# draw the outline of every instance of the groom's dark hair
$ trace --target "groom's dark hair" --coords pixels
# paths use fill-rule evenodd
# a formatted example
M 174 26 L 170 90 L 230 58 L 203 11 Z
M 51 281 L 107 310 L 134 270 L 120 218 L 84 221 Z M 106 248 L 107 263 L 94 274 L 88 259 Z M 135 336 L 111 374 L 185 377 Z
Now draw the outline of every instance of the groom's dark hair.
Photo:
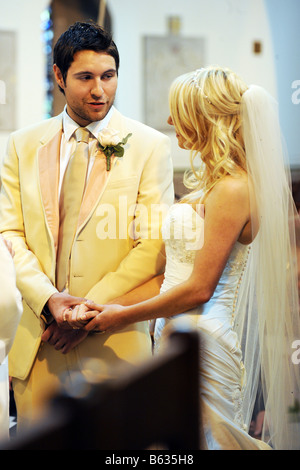
M 119 65 L 120 62 L 118 49 L 112 38 L 111 34 L 105 30 L 99 25 L 94 22 L 91 21 L 87 22 L 76 22 L 71 26 L 60 36 L 55 45 L 53 53 L 53 62 L 60 69 L 64 82 L 66 82 L 67 73 L 70 66 L 74 59 L 75 53 L 84 50 L 92 50 L 96 52 L 103 52 L 113 57 L 115 61 L 117 73 L 118 73 Z M 59 87 L 62 92 L 64 91 Z

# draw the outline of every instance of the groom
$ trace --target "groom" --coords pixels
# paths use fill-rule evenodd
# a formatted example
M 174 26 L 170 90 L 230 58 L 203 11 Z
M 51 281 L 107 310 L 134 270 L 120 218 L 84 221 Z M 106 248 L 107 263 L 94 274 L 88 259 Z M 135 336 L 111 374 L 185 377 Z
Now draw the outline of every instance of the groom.
M 66 106 L 62 114 L 26 129 L 13 133 L 9 140 L 8 151 L 1 173 L 2 181 L 0 200 L 0 231 L 13 242 L 18 286 L 22 294 L 24 311 L 9 358 L 19 424 L 31 423 L 39 409 L 60 386 L 61 376 L 73 371 L 89 374 L 91 358 L 95 360 L 97 377 L 111 377 L 117 368 L 127 363 L 135 364 L 148 357 L 152 352 L 147 322 L 138 323 L 115 334 L 88 334 L 81 329 L 72 330 L 64 320 L 64 311 L 88 299 L 101 304 L 109 301 L 141 284 L 163 270 L 164 260 L 160 236 L 150 236 L 160 232 L 160 217 L 150 217 L 152 207 L 158 205 L 169 206 L 173 201 L 173 177 L 169 139 L 155 130 L 121 115 L 113 106 L 118 82 L 119 54 L 116 46 L 109 34 L 94 23 L 75 23 L 59 39 L 54 49 L 54 73 L 56 81 L 66 100 Z M 81 136 L 76 144 L 75 132 L 78 127 L 88 129 L 87 136 Z M 114 145 L 118 150 L 109 159 L 106 144 Z M 99 135 L 109 140 L 99 145 Z M 76 201 L 79 194 L 78 208 Z

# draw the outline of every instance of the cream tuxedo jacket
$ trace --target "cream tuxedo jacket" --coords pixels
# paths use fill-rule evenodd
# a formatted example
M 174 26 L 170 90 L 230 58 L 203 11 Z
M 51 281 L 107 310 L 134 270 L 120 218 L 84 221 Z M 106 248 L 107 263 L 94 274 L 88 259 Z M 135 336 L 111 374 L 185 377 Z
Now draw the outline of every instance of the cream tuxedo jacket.
M 105 183 L 99 171 L 97 157 L 92 169 L 80 213 L 76 236 L 71 251 L 68 288 L 69 294 L 85 297 L 99 303 L 104 303 L 130 290 L 163 270 L 165 261 L 162 240 L 158 235 L 161 219 L 150 215 L 159 204 L 169 206 L 173 201 L 173 174 L 169 139 L 162 134 L 142 124 L 122 116 L 116 109 L 108 126 L 119 131 L 122 138 L 131 133 L 122 158 L 114 159 L 111 170 Z M 17 283 L 23 298 L 23 314 L 9 358 L 10 374 L 15 377 L 25 379 L 29 373 L 39 347 L 44 324 L 40 317 L 43 307 L 51 295 L 57 291 L 55 282 L 59 219 L 58 203 L 59 153 L 62 130 L 62 114 L 29 128 L 18 131 L 11 135 L 8 146 L 8 152 L 1 171 L 0 218 L 0 232 L 12 241 L 15 252 Z M 148 327 L 145 321 L 113 335 L 99 335 L 99 358 L 104 350 L 112 348 L 114 355 L 127 358 L 149 349 Z

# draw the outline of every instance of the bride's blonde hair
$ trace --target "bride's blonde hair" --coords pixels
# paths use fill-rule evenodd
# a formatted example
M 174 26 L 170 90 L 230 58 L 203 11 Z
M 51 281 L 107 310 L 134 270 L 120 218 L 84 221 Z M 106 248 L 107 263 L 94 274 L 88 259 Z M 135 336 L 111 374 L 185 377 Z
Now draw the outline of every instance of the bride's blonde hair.
M 185 140 L 185 147 L 191 150 L 191 169 L 185 173 L 184 182 L 187 188 L 206 193 L 221 179 L 227 175 L 238 175 L 242 170 L 246 171 L 246 163 L 244 143 L 241 130 L 241 120 L 240 109 L 242 95 L 249 87 L 231 70 L 219 67 L 207 67 L 183 75 L 174 80 L 170 88 L 169 101 L 171 118 L 176 129 Z M 200 165 L 197 169 L 194 163 L 196 155 L 200 155 Z

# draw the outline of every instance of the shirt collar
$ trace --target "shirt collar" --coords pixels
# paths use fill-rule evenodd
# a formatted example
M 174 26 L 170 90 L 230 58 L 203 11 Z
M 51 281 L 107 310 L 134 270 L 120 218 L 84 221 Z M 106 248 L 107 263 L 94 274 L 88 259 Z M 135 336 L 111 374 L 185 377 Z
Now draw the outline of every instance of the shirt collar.
M 86 126 L 89 131 L 93 134 L 96 139 L 99 132 L 107 126 L 115 109 L 113 105 L 103 120 L 93 122 Z M 65 136 L 66 140 L 69 141 L 75 131 L 79 126 L 68 114 L 65 106 L 63 113 L 63 129 Z

